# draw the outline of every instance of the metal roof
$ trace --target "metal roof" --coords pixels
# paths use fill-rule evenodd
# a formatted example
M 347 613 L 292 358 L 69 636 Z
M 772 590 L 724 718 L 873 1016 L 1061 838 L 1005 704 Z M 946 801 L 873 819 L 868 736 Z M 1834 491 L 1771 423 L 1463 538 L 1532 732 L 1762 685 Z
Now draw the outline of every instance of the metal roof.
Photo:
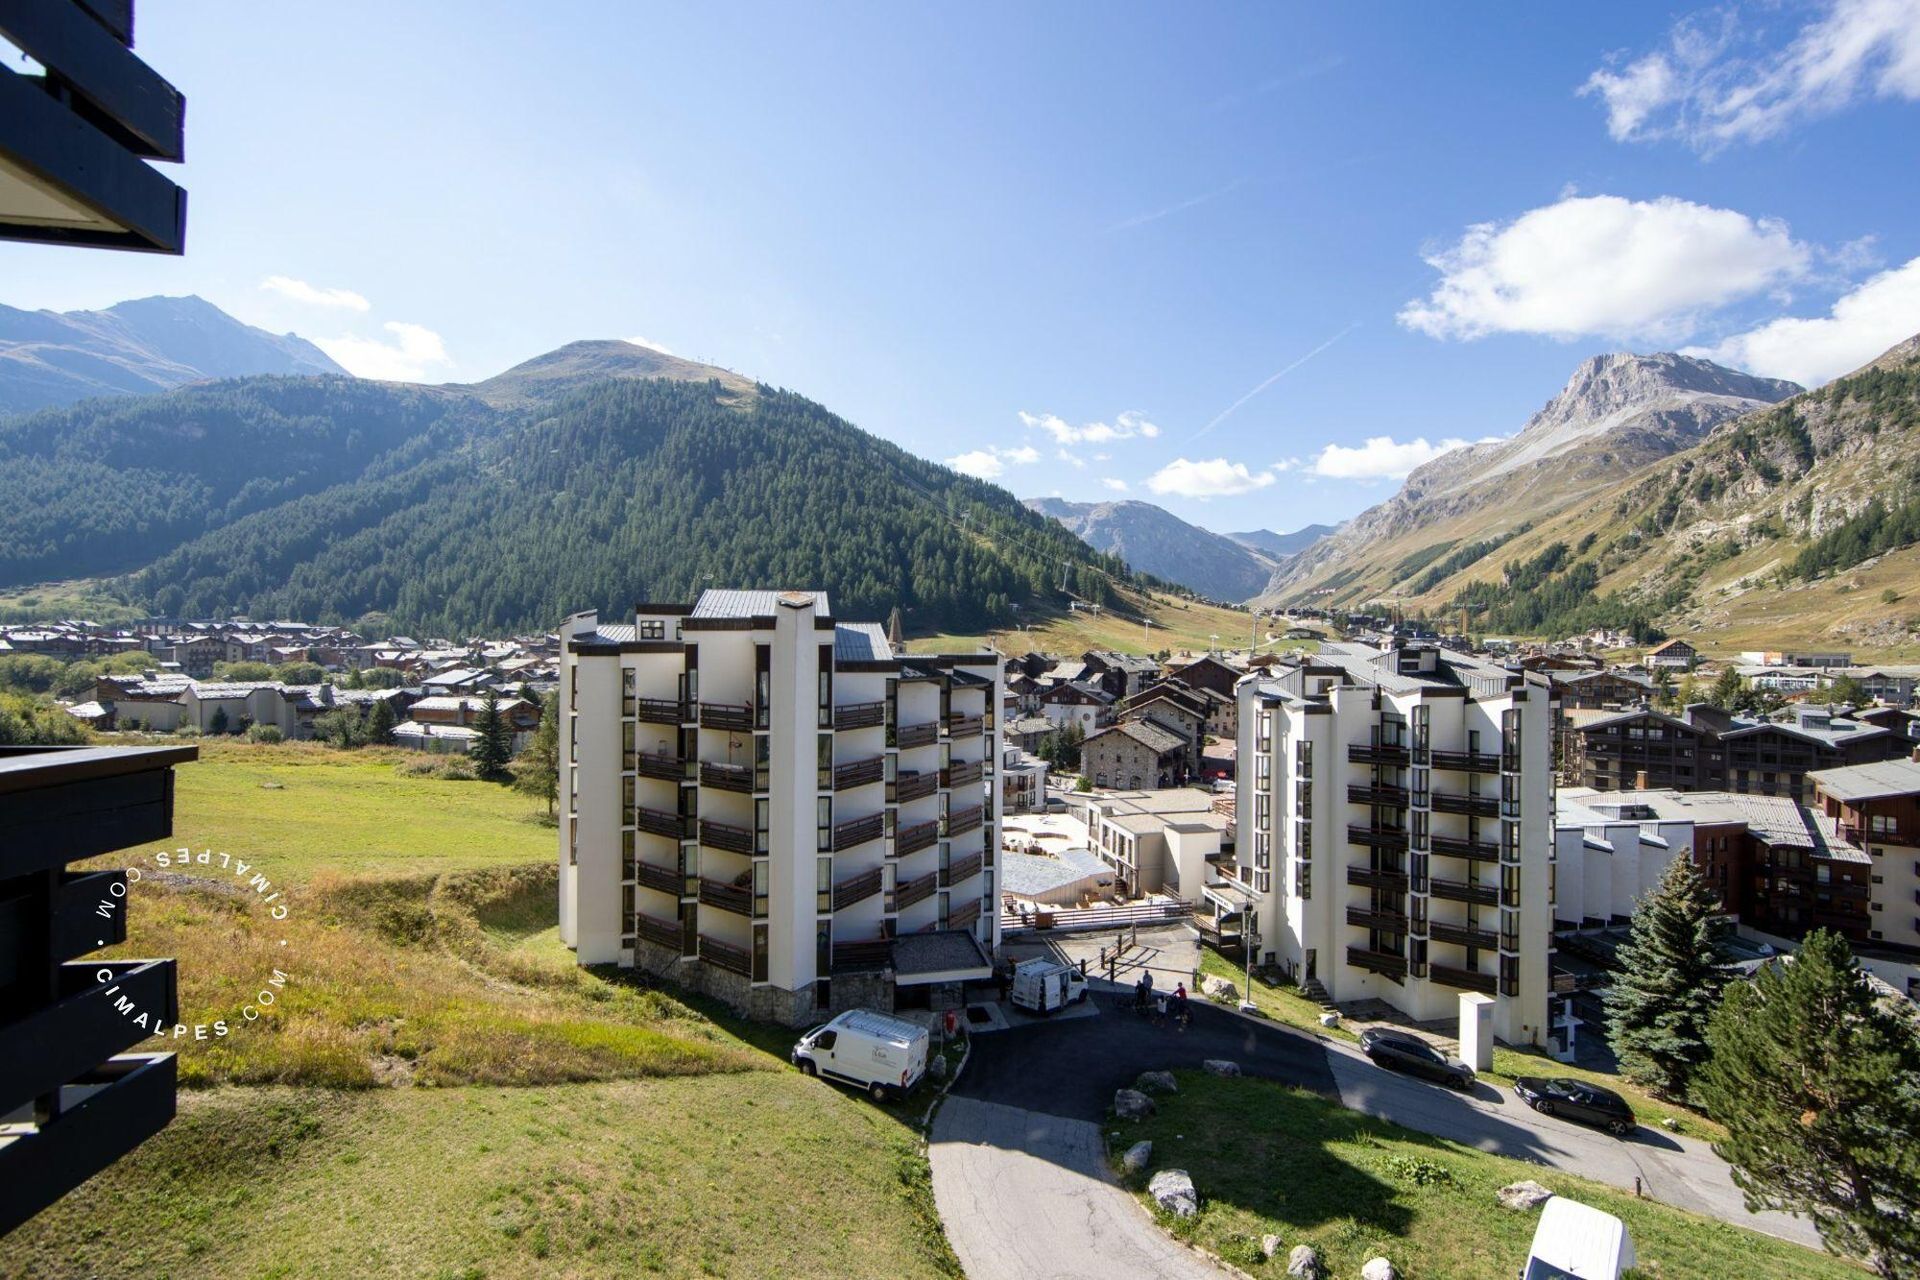
M 895 656 L 883 624 L 871 623 L 836 623 L 834 631 L 836 661 L 879 661 L 890 660 Z
M 1810 772 L 1807 776 L 1818 783 L 1823 793 L 1845 802 L 1916 793 L 1920 793 L 1920 763 L 1912 760 L 1893 760 Z
M 831 615 L 827 593 L 820 591 L 785 591 L 763 590 L 709 589 L 703 591 L 695 605 L 691 616 L 695 618 L 748 618 L 773 616 L 783 598 L 805 597 L 811 599 L 818 615 Z

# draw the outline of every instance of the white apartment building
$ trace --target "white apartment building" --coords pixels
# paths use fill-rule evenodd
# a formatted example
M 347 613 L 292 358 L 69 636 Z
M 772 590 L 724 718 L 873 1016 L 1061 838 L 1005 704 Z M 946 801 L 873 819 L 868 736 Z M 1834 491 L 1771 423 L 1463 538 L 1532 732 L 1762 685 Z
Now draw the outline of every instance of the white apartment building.
M 1690 815 L 1675 813 L 1651 802 L 1645 791 L 1601 792 L 1588 788 L 1562 788 L 1556 796 L 1554 910 L 1560 928 L 1604 927 L 1628 923 L 1640 900 L 1653 891 L 1675 857 L 1693 858 L 1694 822 Z
M 1547 1040 L 1553 900 L 1554 805 L 1550 755 L 1551 689 L 1542 675 L 1510 670 L 1426 645 L 1382 650 L 1329 643 L 1318 653 L 1237 683 L 1239 713 L 1236 863 L 1232 879 L 1209 886 L 1207 897 L 1232 910 L 1245 903 L 1259 937 L 1259 954 L 1340 1003 L 1377 997 L 1418 1021 L 1452 1018 L 1465 991 L 1494 998 L 1494 1035 L 1512 1044 Z
M 692 605 L 643 604 L 617 626 L 584 612 L 563 623 L 559 698 L 562 805 L 559 838 L 561 933 L 582 964 L 636 966 L 720 998 L 752 1015 L 798 1026 L 845 1008 L 954 1003 L 962 983 L 988 978 L 999 941 L 996 862 L 999 816 L 1001 660 L 993 653 L 940 656 L 897 654 L 880 624 L 836 622 L 824 593 L 708 590 Z

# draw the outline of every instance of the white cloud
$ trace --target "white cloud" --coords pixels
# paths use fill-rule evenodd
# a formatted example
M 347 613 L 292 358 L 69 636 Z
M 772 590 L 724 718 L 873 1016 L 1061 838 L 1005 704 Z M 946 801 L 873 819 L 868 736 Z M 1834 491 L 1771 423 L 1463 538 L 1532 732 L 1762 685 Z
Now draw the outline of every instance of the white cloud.
M 1009 448 L 995 446 L 967 452 L 945 460 L 945 465 L 960 473 L 984 480 L 996 479 L 1005 473 L 1007 465 L 1028 465 L 1039 461 L 1041 456 L 1038 450 L 1030 445 L 1021 445 Z
M 420 382 L 426 380 L 432 367 L 451 367 L 454 362 L 448 354 L 440 335 L 422 326 L 389 320 L 382 328 L 393 337 L 391 341 L 353 336 L 314 339 L 315 343 L 338 363 L 357 376 L 371 379 Z
M 1031 464 L 1039 461 L 1041 456 L 1038 450 L 1029 444 L 1016 447 L 998 450 L 1001 456 L 1010 462 L 1018 464 Z
M 1807 272 L 1813 251 L 1791 237 L 1784 223 L 1669 197 L 1637 202 L 1614 196 L 1570 196 L 1506 222 L 1471 225 L 1456 245 L 1424 255 L 1442 278 L 1427 299 L 1408 303 L 1397 316 L 1403 325 L 1437 338 L 1471 339 L 1502 331 L 1568 338 L 1584 335 L 1664 341 L 1688 336 L 1704 312 L 1792 281 Z
M 363 313 L 370 311 L 370 303 L 364 296 L 343 288 L 321 288 L 301 280 L 281 275 L 272 275 L 262 280 L 260 288 L 297 302 L 320 307 L 345 309 Z
M 1084 459 L 1070 451 L 1063 448 L 1055 450 L 1055 457 L 1060 461 L 1078 469 L 1084 469 L 1087 464 Z
M 1145 481 L 1148 489 L 1157 495 L 1172 495 L 1203 501 L 1213 497 L 1235 496 L 1269 486 L 1276 481 L 1271 471 L 1252 471 L 1243 463 L 1231 462 L 1224 458 L 1193 460 L 1181 457 L 1163 467 Z
M 1743 37 L 1735 10 L 1716 10 L 1709 18 L 1689 17 L 1674 25 L 1665 48 L 1594 71 L 1579 91 L 1606 104 L 1609 133 L 1618 141 L 1677 139 L 1705 153 L 1778 136 L 1799 123 L 1841 111 L 1866 97 L 1920 101 L 1920 0 L 1826 0 L 1820 16 L 1800 29 L 1786 46 L 1749 56 L 1758 34 Z
M 1465 439 L 1450 438 L 1431 443 L 1423 437 L 1399 443 L 1387 435 L 1368 438 L 1358 447 L 1327 444 L 1309 465 L 1313 474 L 1330 478 L 1366 481 L 1403 478 L 1415 469 L 1449 451 L 1469 444 Z
M 1076 426 L 1053 414 L 1033 414 L 1023 410 L 1018 415 L 1022 423 L 1030 429 L 1045 430 L 1059 446 L 1084 443 L 1101 444 L 1136 438 L 1157 438 L 1161 429 L 1138 411 L 1124 411 L 1117 415 L 1112 423 L 1094 422 Z
M 677 354 L 664 344 L 643 336 L 632 336 L 625 339 L 627 343 L 649 349 L 662 354 L 672 356 Z
M 1129 485 L 1125 480 L 1112 477 L 1104 477 L 1099 481 L 1104 487 L 1111 491 L 1123 493 L 1128 491 Z
M 1836 301 L 1827 316 L 1811 318 L 1783 317 L 1705 348 L 1688 351 L 1764 376 L 1785 378 L 1812 387 L 1856 369 L 1920 330 L 1920 260 L 1918 256 L 1904 265 L 1875 275 Z

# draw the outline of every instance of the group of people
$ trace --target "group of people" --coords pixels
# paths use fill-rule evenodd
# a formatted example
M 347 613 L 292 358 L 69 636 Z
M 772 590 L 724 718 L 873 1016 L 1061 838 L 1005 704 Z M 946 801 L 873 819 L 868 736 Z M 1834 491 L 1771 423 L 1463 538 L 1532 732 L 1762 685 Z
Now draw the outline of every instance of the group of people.
M 1178 984 L 1170 997 L 1164 994 L 1155 996 L 1152 972 L 1144 968 L 1135 986 L 1135 1010 L 1142 1014 L 1150 1013 L 1158 1020 L 1163 1020 L 1171 1013 L 1177 1026 L 1185 1028 L 1189 1021 L 1188 994 L 1184 982 Z

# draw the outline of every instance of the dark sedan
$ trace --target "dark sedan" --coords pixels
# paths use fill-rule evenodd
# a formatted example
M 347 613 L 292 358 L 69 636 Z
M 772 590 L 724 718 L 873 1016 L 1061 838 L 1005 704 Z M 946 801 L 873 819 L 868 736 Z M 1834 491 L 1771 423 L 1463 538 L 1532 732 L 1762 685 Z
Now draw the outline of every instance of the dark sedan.
M 1603 1087 L 1568 1078 L 1521 1077 L 1515 1081 L 1515 1092 L 1520 1098 L 1542 1114 L 1553 1115 L 1602 1128 L 1617 1135 L 1623 1135 L 1636 1128 L 1636 1120 L 1630 1105 L 1617 1094 Z
M 1388 1029 L 1370 1028 L 1361 1033 L 1359 1040 L 1362 1051 L 1376 1064 L 1438 1082 L 1463 1091 L 1472 1088 L 1475 1074 L 1466 1063 L 1447 1058 L 1425 1041 L 1409 1034 Z

